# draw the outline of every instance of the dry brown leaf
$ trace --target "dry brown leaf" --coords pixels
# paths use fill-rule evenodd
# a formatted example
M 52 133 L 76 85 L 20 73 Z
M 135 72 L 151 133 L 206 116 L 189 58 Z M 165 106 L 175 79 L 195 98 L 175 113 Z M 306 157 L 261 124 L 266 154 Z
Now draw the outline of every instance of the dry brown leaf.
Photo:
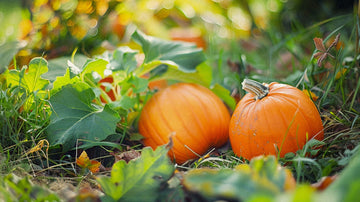
M 329 47 L 328 50 L 335 46 L 337 46 L 338 43 L 340 38 L 340 32 L 339 35 L 338 33 L 336 37 Z
M 322 65 L 322 63 L 326 58 L 328 56 L 334 59 L 335 57 L 329 53 L 331 48 L 337 45 L 339 41 L 340 37 L 340 34 L 338 34 L 334 40 L 328 48 L 329 49 L 326 49 L 322 39 L 320 38 L 313 38 L 316 49 L 320 51 L 320 52 L 315 53 L 313 56 L 316 58 L 318 58 L 317 65 L 320 66 Z
M 141 155 L 140 152 L 133 150 L 129 150 L 129 151 L 113 153 L 109 153 L 115 157 L 115 162 L 122 160 L 126 160 L 124 161 L 129 162 L 130 160 L 138 158 Z
M 328 49 L 326 49 L 323 40 L 320 38 L 314 38 L 314 42 L 316 49 L 320 51 L 320 52 L 315 53 L 314 56 L 315 58 L 319 58 L 317 62 L 317 65 L 320 67 L 327 56 L 332 57 L 330 58 L 335 58 L 334 56 L 329 53 L 331 48 L 337 45 L 340 39 L 340 34 L 337 34 L 333 42 L 331 44 Z
M 45 142 L 46 144 L 47 149 L 45 150 L 48 150 L 50 144 L 49 143 L 46 139 L 42 139 L 44 140 L 40 140 L 35 147 L 31 148 L 26 154 L 30 154 L 41 150 L 43 147 Z
M 323 43 L 323 39 L 319 38 L 314 38 L 314 40 L 313 38 L 316 49 L 321 51 L 322 52 L 326 52 L 326 49 Z

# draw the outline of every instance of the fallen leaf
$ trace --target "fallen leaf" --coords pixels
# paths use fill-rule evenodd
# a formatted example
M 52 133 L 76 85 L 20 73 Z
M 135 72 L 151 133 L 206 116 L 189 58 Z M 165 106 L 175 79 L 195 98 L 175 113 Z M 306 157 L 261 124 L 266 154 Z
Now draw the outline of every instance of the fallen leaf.
M 100 176 L 97 180 L 106 196 L 113 201 L 157 201 L 160 194 L 161 190 L 165 188 L 168 180 L 170 179 L 174 172 L 175 168 L 168 155 L 169 149 L 164 146 L 160 146 L 154 151 L 151 147 L 146 147 L 142 149 L 140 157 L 127 162 L 123 160 L 117 161 L 113 166 L 111 172 L 111 177 L 105 176 Z
M 101 163 L 98 161 L 94 160 L 90 160 L 86 152 L 84 151 L 83 151 L 80 156 L 76 159 L 76 164 L 82 168 L 86 168 L 90 170 L 93 173 L 95 173 L 99 171 Z
M 303 92 L 314 101 L 316 101 L 318 98 L 318 96 L 310 90 L 304 89 Z
M 317 190 L 322 191 L 320 190 L 325 190 L 330 184 L 336 180 L 337 176 L 338 175 L 333 175 L 335 176 L 327 176 L 322 178 L 317 182 L 311 185 L 311 186 Z
M 134 150 L 131 150 L 123 152 L 118 152 L 116 153 L 112 152 L 109 154 L 115 157 L 115 162 L 122 160 L 126 160 L 124 161 L 129 162 L 130 160 L 138 158 L 141 155 L 140 152 Z
M 100 199 L 101 191 L 100 193 L 99 189 L 92 188 L 90 184 L 88 183 L 82 183 L 78 191 L 78 195 L 74 198 L 76 201 L 101 201 Z
M 76 161 L 76 164 L 81 167 L 84 168 L 86 168 L 90 162 L 90 160 L 86 152 L 84 151 L 83 151 Z
M 47 149 L 45 150 L 48 150 L 49 146 L 49 142 L 45 139 L 41 140 L 40 140 L 35 147 L 31 148 L 26 154 L 30 154 L 41 150 L 43 147 L 45 142 L 47 145 Z
M 91 160 L 90 163 L 91 165 L 87 167 L 92 173 L 96 173 L 99 172 L 101 163 L 100 162 L 95 160 Z

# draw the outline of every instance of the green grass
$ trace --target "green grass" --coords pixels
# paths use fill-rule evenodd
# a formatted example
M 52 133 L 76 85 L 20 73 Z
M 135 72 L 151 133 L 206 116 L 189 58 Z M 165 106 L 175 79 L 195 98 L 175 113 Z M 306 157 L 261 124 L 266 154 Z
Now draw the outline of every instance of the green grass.
M 0 88 L 0 131 L 0 157 L 1 165 L 0 174 L 3 171 L 10 171 L 17 165 L 21 165 L 21 162 L 29 163 L 23 155 L 40 140 L 45 138 L 44 130 L 48 123 L 49 118 L 47 102 L 34 97 L 33 93 L 30 93 L 24 88 L 17 86 L 6 88 L 2 85 Z

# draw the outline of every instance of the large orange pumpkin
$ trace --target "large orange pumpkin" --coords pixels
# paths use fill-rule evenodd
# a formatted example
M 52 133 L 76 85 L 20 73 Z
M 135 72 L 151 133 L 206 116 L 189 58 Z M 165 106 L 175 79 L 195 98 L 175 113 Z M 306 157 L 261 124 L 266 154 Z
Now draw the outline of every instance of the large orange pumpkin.
M 198 158 L 198 155 L 203 155 L 210 149 L 214 147 L 219 147 L 225 144 L 228 140 L 228 132 L 230 117 L 229 111 L 221 100 L 210 90 L 200 85 L 187 83 L 178 83 L 167 87 L 155 93 L 151 99 L 147 102 L 142 110 L 138 125 L 140 134 L 145 137 L 143 141 L 145 146 L 150 146 L 154 149 L 160 145 L 168 144 L 170 136 L 172 136 L 173 146 L 169 152 L 169 156 L 180 165 L 188 160 Z
M 244 89 L 249 93 L 244 96 L 237 105 L 230 122 L 229 135 L 232 148 L 235 154 L 250 160 L 252 158 L 259 155 L 276 155 L 279 150 L 282 158 L 286 153 L 295 152 L 303 147 L 308 140 L 312 138 L 319 140 L 323 140 L 324 136 L 322 122 L 318 111 L 316 107 L 309 97 L 300 90 L 289 85 L 274 82 L 270 84 L 263 84 L 246 78 L 242 84 Z

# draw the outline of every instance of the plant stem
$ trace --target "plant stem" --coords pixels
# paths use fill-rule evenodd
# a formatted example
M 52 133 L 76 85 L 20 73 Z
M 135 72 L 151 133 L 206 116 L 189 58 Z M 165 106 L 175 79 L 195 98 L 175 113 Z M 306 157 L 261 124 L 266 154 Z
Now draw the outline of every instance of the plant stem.
M 249 79 L 244 79 L 243 83 L 242 81 L 243 90 L 244 90 L 254 95 L 256 100 L 264 98 L 269 92 L 269 88 L 268 85 L 264 84 L 262 84 L 259 82 Z

